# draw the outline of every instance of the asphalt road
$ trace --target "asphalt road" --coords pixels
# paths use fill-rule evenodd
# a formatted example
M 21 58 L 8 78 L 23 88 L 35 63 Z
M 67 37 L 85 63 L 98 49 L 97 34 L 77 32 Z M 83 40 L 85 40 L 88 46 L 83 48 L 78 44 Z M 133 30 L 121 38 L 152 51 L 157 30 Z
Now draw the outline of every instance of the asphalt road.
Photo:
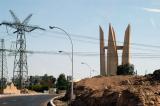
M 34 95 L 20 96 L 6 97 L 0 98 L 0 106 L 46 106 L 48 101 L 54 97 L 56 96 L 54 95 L 49 95 L 45 94 L 47 95 Z

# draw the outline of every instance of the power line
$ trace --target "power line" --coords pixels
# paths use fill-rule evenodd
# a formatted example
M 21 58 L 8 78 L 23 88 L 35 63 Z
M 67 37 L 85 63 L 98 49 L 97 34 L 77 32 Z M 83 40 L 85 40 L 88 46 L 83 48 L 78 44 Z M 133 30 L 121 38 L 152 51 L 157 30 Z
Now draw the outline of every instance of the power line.
M 87 43 L 94 44 L 98 44 L 99 42 L 98 43 L 99 39 L 97 38 L 84 35 L 72 34 L 71 33 L 69 34 L 73 37 L 76 37 L 74 38 L 73 39 L 73 40 L 82 42 Z M 143 48 L 137 48 L 143 50 L 147 50 L 160 51 L 156 49 L 160 49 L 160 46 L 152 45 L 137 43 L 131 43 L 131 45 L 136 46 L 145 47 Z M 61 39 L 65 38 L 64 37 L 64 36 L 50 35 L 44 34 L 43 32 L 43 34 L 36 32 L 32 32 L 39 35 L 38 36 L 40 35 L 43 36 L 41 35 L 45 36 L 43 35 L 47 36 L 45 35 L 49 36 Z M 56 34 L 60 35 L 64 35 L 64 33 L 55 31 L 46 30 L 45 32 L 53 33 Z M 79 38 L 86 39 L 84 40 L 78 39 L 75 38 Z M 147 48 L 157 48 L 155 49 L 145 49 Z M 124 42 L 118 41 L 115 42 L 122 43 Z M 135 48 L 133 47 L 132 47 L 133 49 Z M 135 49 L 137 49 L 136 47 Z
M 71 33 L 69 34 L 73 37 L 83 38 L 91 40 L 98 40 L 99 42 L 99 39 L 97 38 L 84 35 L 72 34 Z M 131 43 L 131 45 L 139 46 L 148 47 L 156 48 L 160 48 L 160 46 L 152 45 L 145 44 L 137 43 Z M 63 33 L 54 31 L 50 31 L 46 30 L 47 31 L 53 33 L 63 35 L 61 34 L 65 34 Z M 118 41 L 115 42 L 122 43 L 124 42 Z M 106 41 L 108 40 L 106 39 L 105 39 Z
M 76 37 L 72 40 L 74 40 L 82 42 L 95 44 L 99 43 L 97 38 L 88 36 L 75 34 L 71 34 L 72 37 Z M 160 51 L 157 49 L 160 49 L 160 46 L 151 45 L 136 43 L 131 43 L 131 45 L 143 47 L 144 48 L 140 48 L 132 47 L 133 51 L 134 49 L 137 50 L 143 50 L 150 51 L 148 50 L 153 51 Z M 55 31 L 51 31 L 47 30 L 46 32 L 57 34 L 62 35 L 65 34 L 60 32 Z M 63 39 L 65 37 L 54 35 L 49 35 L 57 38 Z M 37 54 L 53 54 L 50 52 L 51 53 L 41 52 L 37 52 Z M 88 39 L 86 40 L 74 39 L 77 38 Z M 97 53 L 98 54 L 85 54 L 88 55 L 101 55 Z M 147 49 L 151 47 L 153 48 L 157 48 L 155 49 Z M 124 42 L 116 41 L 119 43 L 123 43 Z M 39 37 L 39 35 L 41 35 L 43 34 L 37 33 Z M 46 34 L 42 33 L 44 34 L 42 35 L 48 35 Z
M 160 49 L 150 49 L 150 48 L 131 47 L 132 50 L 141 50 L 141 51 L 144 51 L 145 50 L 145 51 L 160 52 Z M 96 44 L 97 45 L 97 42 L 93 42 L 93 41 L 86 41 L 86 40 L 75 39 L 73 38 L 73 40 L 77 41 L 84 42 L 84 43 L 91 43 L 91 44 Z M 61 36 L 57 36 L 57 35 L 52 35 L 52 37 L 59 38 L 59 39 L 63 39 L 64 37 Z M 36 35 L 36 36 L 39 36 L 39 35 Z M 42 35 L 44 35 L 43 33 Z M 41 34 L 40 34 L 41 35 Z M 34 35 L 35 36 L 35 35 Z
M 88 36 L 75 34 L 69 34 L 73 37 L 76 37 L 75 38 L 73 38 L 73 40 L 82 42 L 87 43 L 96 44 L 100 43 L 98 41 L 100 40 L 98 39 L 97 38 Z M 131 43 L 132 46 L 138 46 L 143 47 L 145 48 L 137 48 L 139 49 L 148 50 L 159 51 L 156 49 L 160 49 L 160 46 L 152 45 L 137 43 Z M 65 33 L 54 31 L 50 31 L 46 30 L 46 32 L 57 34 L 62 35 Z M 45 34 L 48 36 L 54 37 L 62 39 L 65 37 L 54 35 L 49 35 Z M 76 38 L 80 38 L 85 39 L 85 40 L 78 39 L 74 39 Z M 145 49 L 147 48 L 157 48 L 155 49 Z M 115 42 L 122 43 L 124 42 L 118 41 Z M 40 32 L 39 35 L 41 35 Z M 107 41 L 106 38 L 105 40 Z M 135 47 L 131 47 L 133 48 Z

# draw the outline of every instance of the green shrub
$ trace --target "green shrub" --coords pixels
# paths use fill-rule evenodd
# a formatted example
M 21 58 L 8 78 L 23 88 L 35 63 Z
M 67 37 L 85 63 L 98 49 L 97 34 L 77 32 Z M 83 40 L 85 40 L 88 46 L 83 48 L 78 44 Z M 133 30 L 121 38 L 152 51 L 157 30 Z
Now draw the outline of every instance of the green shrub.
M 134 65 L 132 64 L 126 64 L 124 65 L 119 65 L 117 68 L 117 75 L 134 75 L 135 74 L 134 69 Z

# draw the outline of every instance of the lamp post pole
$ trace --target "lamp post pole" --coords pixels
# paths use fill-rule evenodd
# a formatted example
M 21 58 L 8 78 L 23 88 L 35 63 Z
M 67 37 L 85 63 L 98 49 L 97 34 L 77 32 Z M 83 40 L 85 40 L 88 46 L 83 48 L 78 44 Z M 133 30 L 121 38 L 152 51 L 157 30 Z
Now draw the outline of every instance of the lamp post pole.
M 50 29 L 58 29 L 64 32 L 67 36 L 70 41 L 71 45 L 72 57 L 71 55 L 72 68 L 72 73 L 71 86 L 71 95 L 70 100 L 72 101 L 74 99 L 73 90 L 73 75 L 74 77 L 73 68 L 73 63 L 74 65 L 73 60 L 73 43 L 71 38 L 69 34 L 63 29 L 59 27 L 53 26 L 49 26 Z

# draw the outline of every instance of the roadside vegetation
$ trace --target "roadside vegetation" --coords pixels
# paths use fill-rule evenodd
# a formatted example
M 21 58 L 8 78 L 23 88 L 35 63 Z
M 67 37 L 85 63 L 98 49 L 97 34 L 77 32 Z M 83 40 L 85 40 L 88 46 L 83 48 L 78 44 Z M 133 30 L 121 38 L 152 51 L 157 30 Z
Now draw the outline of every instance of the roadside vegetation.
M 30 90 L 32 90 L 38 92 L 42 92 L 47 91 L 51 88 L 56 88 L 58 90 L 66 90 L 68 88 L 69 84 L 69 83 L 66 78 L 65 74 L 60 74 L 58 78 L 57 79 L 53 76 L 45 74 L 46 75 L 40 76 L 30 76 L 29 80 L 29 84 L 27 88 Z

